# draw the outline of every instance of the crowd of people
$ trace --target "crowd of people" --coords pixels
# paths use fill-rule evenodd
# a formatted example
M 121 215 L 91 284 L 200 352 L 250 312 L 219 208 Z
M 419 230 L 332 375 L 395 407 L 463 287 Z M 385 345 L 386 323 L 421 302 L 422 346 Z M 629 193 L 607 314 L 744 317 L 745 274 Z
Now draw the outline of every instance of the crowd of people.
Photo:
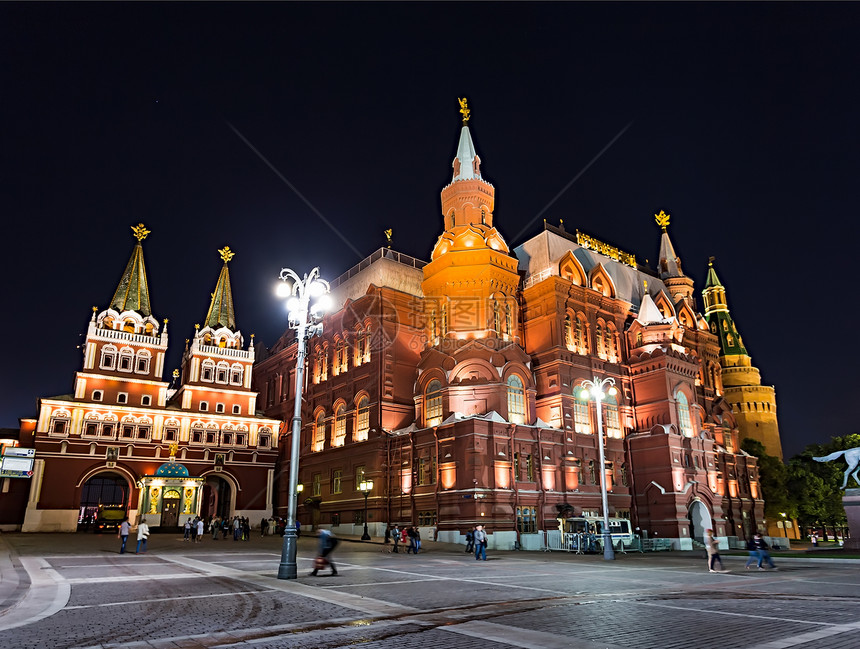
M 384 537 L 385 548 L 390 552 L 399 553 L 399 548 L 402 544 L 406 549 L 406 554 L 418 554 L 421 548 L 421 539 L 420 530 L 414 526 L 404 526 L 401 528 L 396 524 L 387 528 Z

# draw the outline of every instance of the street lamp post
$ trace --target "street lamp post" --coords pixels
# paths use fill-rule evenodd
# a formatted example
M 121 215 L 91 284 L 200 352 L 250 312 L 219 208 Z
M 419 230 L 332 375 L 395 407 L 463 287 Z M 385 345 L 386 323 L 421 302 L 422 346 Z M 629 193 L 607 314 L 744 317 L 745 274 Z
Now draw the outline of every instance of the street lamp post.
M 302 278 L 291 269 L 283 268 L 280 274 L 281 283 L 278 287 L 279 296 L 288 298 L 286 305 L 289 315 L 289 328 L 296 330 L 297 346 L 294 413 L 292 420 L 292 432 L 288 496 L 288 514 L 278 574 L 278 579 L 297 579 L 297 548 L 296 517 L 298 490 L 298 467 L 300 451 L 301 417 L 301 403 L 307 339 L 322 333 L 321 321 L 330 304 L 329 291 L 329 283 L 319 277 L 319 269 L 315 268 Z
M 608 500 L 606 482 L 605 459 L 602 419 L 602 407 L 601 403 L 607 395 L 614 396 L 617 392 L 614 379 L 610 377 L 601 380 L 596 376 L 593 381 L 585 380 L 581 381 L 582 391 L 579 396 L 587 400 L 593 398 L 596 404 L 597 418 L 597 433 L 599 445 L 600 479 L 603 515 L 603 527 L 602 536 L 604 555 L 604 560 L 615 560 L 615 554 L 609 529 Z
M 369 480 L 366 480 L 359 483 L 359 490 L 363 492 L 365 501 L 364 512 L 364 530 L 361 539 L 363 541 L 367 541 L 371 539 L 368 529 L 367 512 L 368 514 L 368 497 L 373 488 L 373 482 Z

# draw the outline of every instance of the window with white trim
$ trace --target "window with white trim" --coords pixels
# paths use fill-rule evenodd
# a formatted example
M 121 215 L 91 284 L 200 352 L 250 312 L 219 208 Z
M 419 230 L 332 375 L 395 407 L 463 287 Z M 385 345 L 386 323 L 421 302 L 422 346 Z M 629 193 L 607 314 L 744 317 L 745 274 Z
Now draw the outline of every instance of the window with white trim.
M 214 376 L 215 366 L 213 361 L 208 359 L 203 361 L 202 365 L 201 374 L 201 381 L 208 382 L 214 382 Z
M 507 381 L 508 413 L 508 420 L 514 423 L 525 423 L 526 408 L 524 387 L 522 379 L 517 374 L 512 374 Z
M 335 408 L 334 425 L 332 435 L 332 447 L 339 447 L 344 445 L 346 434 L 346 406 L 342 403 Z
M 112 345 L 105 345 L 101 351 L 100 366 L 99 364 L 100 369 L 113 370 L 116 368 L 117 352 L 117 348 Z
M 121 392 L 117 394 L 117 403 L 120 404 L 124 404 L 128 403 L 128 393 L 122 392 Z
M 208 402 L 206 401 L 201 401 L 199 405 L 199 410 L 202 412 L 208 411 Z
M 135 365 L 135 372 L 141 374 L 146 374 L 149 372 L 151 356 L 150 352 L 147 350 L 139 350 L 136 356 Z
M 368 439 L 369 435 L 369 426 L 370 406 L 368 397 L 362 396 L 357 404 L 356 419 L 356 424 L 354 438 L 355 441 L 364 441 Z
M 133 364 L 134 354 L 131 348 L 126 347 L 120 350 L 119 355 L 118 370 L 121 371 L 131 372 L 133 368 Z
M 146 406 L 150 406 L 151 404 L 151 396 L 149 395 L 143 395 L 141 398 L 141 405 Z
M 324 450 L 325 436 L 325 414 L 321 410 L 316 416 L 314 428 L 314 437 L 312 451 L 317 452 Z
M 622 438 L 622 432 L 619 415 L 619 410 L 616 397 L 612 395 L 606 395 L 603 402 L 603 420 L 605 432 L 609 437 Z
M 425 393 L 425 398 L 426 426 L 433 426 L 441 423 L 443 411 L 442 392 L 442 383 L 438 380 L 433 378 L 427 386 Z
M 690 415 L 689 403 L 686 396 L 683 392 L 678 391 L 675 396 L 678 415 L 679 427 L 681 434 L 687 437 L 693 437 L 694 431 Z
M 590 417 L 590 411 L 589 402 L 586 400 L 581 398 L 577 395 L 574 402 L 574 428 L 575 432 L 588 434 L 592 433 L 592 429 Z
M 241 365 L 235 364 L 231 367 L 230 382 L 233 385 L 242 385 L 243 383 L 244 368 Z
M 232 407 L 232 413 L 235 414 L 241 414 L 241 409 L 240 405 L 236 404 L 235 403 Z
M 93 401 L 102 401 L 103 399 L 103 391 L 101 390 L 95 390 L 92 392 L 91 399 Z
M 225 411 L 225 404 L 221 403 L 217 403 L 216 406 L 216 413 L 224 413 Z

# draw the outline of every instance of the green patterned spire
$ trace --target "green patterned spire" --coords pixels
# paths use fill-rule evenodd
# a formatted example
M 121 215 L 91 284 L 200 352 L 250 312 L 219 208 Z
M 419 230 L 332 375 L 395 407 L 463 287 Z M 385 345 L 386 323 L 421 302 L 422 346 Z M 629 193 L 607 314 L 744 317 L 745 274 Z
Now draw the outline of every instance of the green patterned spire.
M 135 311 L 143 316 L 152 316 L 141 241 L 150 233 L 141 223 L 131 228 L 137 241 L 125 270 L 110 304 L 111 308 L 121 313 L 125 311 Z
M 728 310 L 726 297 L 725 288 L 720 282 L 713 267 L 713 257 L 709 261 L 709 269 L 705 288 L 703 292 L 705 307 L 705 316 L 710 328 L 711 332 L 719 337 L 722 356 L 748 355 L 740 336 Z
M 236 330 L 233 302 L 228 267 L 228 263 L 235 254 L 226 247 L 218 251 L 224 263 L 215 290 L 206 320 L 205 326 L 214 329 L 225 327 L 232 331 Z

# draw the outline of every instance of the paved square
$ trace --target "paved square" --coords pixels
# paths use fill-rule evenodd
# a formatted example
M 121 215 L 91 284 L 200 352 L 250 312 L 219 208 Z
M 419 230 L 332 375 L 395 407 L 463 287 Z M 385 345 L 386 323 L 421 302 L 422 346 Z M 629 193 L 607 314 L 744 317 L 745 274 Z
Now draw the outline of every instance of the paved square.
M 282 540 L 256 537 L 247 542 L 220 541 L 192 544 L 166 533 L 153 536 L 147 555 L 118 554 L 117 538 L 107 535 L 37 535 L 5 534 L 0 541 L 0 648 L 182 647 L 333 648 L 361 645 L 367 649 L 429 647 L 464 649 L 552 648 L 601 649 L 676 648 L 836 649 L 860 647 L 860 562 L 799 559 L 782 560 L 777 571 L 744 570 L 745 557 L 725 557 L 729 573 L 709 574 L 703 559 L 692 552 L 618 556 L 617 562 L 604 562 L 601 556 L 578 556 L 561 553 L 496 552 L 482 563 L 453 545 L 426 543 L 426 550 L 417 556 L 381 552 L 381 545 L 344 541 L 335 553 L 339 576 L 309 577 L 316 539 L 299 539 L 299 580 L 276 580 Z

